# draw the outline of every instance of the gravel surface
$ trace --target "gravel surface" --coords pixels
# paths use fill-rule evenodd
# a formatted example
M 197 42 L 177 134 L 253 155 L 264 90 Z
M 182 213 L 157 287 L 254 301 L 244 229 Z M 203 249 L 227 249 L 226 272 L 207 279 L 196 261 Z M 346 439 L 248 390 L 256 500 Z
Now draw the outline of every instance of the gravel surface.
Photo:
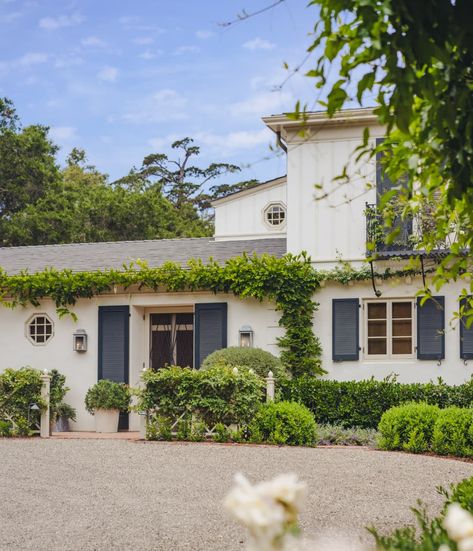
M 220 503 L 232 484 L 232 475 L 239 470 L 255 482 L 285 472 L 295 472 L 308 483 L 310 493 L 301 520 L 307 537 L 339 535 L 371 541 L 364 527 L 372 523 L 385 532 L 413 520 L 409 509 L 419 497 L 428 504 L 432 514 L 439 510 L 443 499 L 434 492 L 437 485 L 447 485 L 473 475 L 473 464 L 452 460 L 350 448 L 289 448 L 204 444 L 147 443 L 113 440 L 0 440 L 0 550 L 15 550 L 175 550 L 230 551 L 244 548 L 245 531 L 228 517 Z

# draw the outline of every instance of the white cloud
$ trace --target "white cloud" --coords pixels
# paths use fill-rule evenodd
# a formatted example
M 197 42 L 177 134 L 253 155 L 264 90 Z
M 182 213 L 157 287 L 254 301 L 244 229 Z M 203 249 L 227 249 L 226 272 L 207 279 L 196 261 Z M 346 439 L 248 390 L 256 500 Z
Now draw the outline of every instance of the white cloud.
M 98 37 L 94 36 L 89 36 L 83 39 L 82 39 L 81 43 L 83 46 L 90 47 L 104 48 L 108 46 L 107 42 L 106 42 Z
M 61 15 L 57 17 L 45 17 L 39 20 L 39 27 L 43 29 L 50 30 L 56 30 L 60 28 L 74 26 L 81 23 L 86 19 L 78 13 L 75 13 L 71 15 Z
M 30 52 L 25 54 L 20 58 L 16 61 L 23 67 L 28 67 L 39 64 L 45 63 L 48 59 L 48 55 L 44 53 L 40 52 Z
M 275 44 L 266 40 L 265 40 L 258 37 L 254 39 L 246 42 L 242 45 L 242 46 L 247 49 L 254 50 L 270 50 L 275 48 Z
M 119 24 L 126 30 L 140 31 L 147 32 L 152 32 L 156 34 L 161 34 L 165 32 L 161 27 L 154 25 L 150 25 L 147 21 L 143 22 L 143 19 L 139 16 L 123 16 L 118 19 Z
M 148 45 L 153 44 L 155 40 L 152 37 L 148 36 L 141 36 L 143 37 L 138 37 L 134 39 L 133 40 L 134 43 L 138 45 Z
M 208 39 L 214 35 L 214 33 L 213 31 L 205 30 L 198 30 L 195 34 L 196 37 L 201 40 L 205 40 Z
M 273 137 L 272 133 L 266 128 L 260 130 L 240 131 L 230 132 L 226 134 L 218 134 L 210 132 L 203 132 L 195 134 L 195 139 L 197 143 L 206 146 L 214 152 L 220 155 L 232 155 L 242 150 L 251 149 L 271 142 Z
M 97 78 L 104 81 L 109 82 L 114 82 L 117 80 L 118 74 L 119 72 L 117 68 L 109 66 L 106 66 L 97 73 Z
M 150 51 L 152 50 L 147 50 L 138 55 L 140 58 L 146 60 L 151 60 L 163 55 L 164 52 L 162 50 L 158 50 Z
M 285 109 L 289 109 L 293 107 L 294 99 L 291 93 L 283 91 L 279 91 L 277 92 L 263 92 L 255 95 L 241 102 L 237 102 L 230 105 L 229 107 L 231 115 L 238 117 L 245 116 L 260 116 L 272 114 L 283 111 Z
M 24 14 L 21 12 L 11 12 L 11 13 L 0 15 L 0 24 L 5 23 L 5 24 L 9 24 L 13 22 L 15 20 L 21 17 Z
M 198 46 L 192 45 L 188 45 L 190 46 L 181 46 L 177 48 L 174 52 L 174 55 L 195 54 L 200 52 L 200 48 Z
M 67 126 L 59 126 L 55 127 L 51 127 L 49 131 L 49 135 L 54 142 L 68 142 L 77 139 L 77 130 L 75 127 Z
M 122 117 L 127 121 L 131 123 L 140 124 L 154 123 L 172 120 L 182 120 L 188 117 L 185 111 L 187 104 L 187 99 L 182 96 L 174 90 L 170 89 L 162 89 L 138 103 L 131 106 L 131 109 Z
M 65 55 L 61 55 L 56 57 L 55 66 L 56 68 L 60 69 L 72 67 L 81 65 L 85 62 L 81 57 L 75 54 L 67 54 Z

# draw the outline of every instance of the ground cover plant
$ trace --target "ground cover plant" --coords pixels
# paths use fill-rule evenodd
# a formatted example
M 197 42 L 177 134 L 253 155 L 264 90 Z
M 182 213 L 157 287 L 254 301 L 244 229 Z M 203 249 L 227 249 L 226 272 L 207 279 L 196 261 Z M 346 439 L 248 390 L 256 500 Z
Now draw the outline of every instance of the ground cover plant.
M 376 429 L 384 412 L 393 407 L 408 402 L 424 402 L 444 408 L 451 406 L 470 407 L 473 403 L 473 384 L 471 380 L 461 385 L 455 386 L 448 386 L 440 379 L 436 382 L 407 384 L 398 382 L 393 376 L 379 382 L 373 378 L 361 381 L 342 381 L 326 380 L 308 376 L 302 376 L 291 380 L 281 381 L 278 386 L 282 399 L 296 401 L 305 405 L 312 411 L 318 424 L 327 424 L 340 425 L 347 428 L 356 427 Z
M 355 427 L 346 428 L 339 425 L 321 424 L 317 424 L 317 445 L 333 445 L 356 446 L 362 446 L 377 447 L 379 435 L 378 430 Z

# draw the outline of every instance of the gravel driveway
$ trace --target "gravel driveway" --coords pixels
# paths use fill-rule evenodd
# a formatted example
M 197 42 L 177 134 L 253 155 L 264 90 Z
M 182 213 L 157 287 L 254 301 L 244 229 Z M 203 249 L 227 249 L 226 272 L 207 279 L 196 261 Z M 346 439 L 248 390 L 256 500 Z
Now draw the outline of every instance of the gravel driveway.
M 386 531 L 413 520 L 409 508 L 421 497 L 437 513 L 442 501 L 435 491 L 437 484 L 445 485 L 473 475 L 473 464 L 436 458 L 349 448 L 289 448 L 202 444 L 147 443 L 113 440 L 0 440 L 0 550 L 15 550 L 190 550 L 215 551 L 243 549 L 245 533 L 226 514 L 221 505 L 222 500 L 232 483 L 232 474 L 240 470 L 256 481 L 284 472 L 295 472 L 308 483 L 310 494 L 301 519 L 307 536 L 340 534 L 371 541 L 363 527 L 371 523 Z

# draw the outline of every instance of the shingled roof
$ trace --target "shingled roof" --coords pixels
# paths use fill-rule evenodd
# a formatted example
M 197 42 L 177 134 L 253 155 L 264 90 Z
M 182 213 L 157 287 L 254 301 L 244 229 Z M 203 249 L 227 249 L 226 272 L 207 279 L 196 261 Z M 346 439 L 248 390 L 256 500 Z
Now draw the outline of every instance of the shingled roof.
M 286 239 L 281 238 L 223 241 L 216 241 L 212 238 L 191 238 L 91 243 L 13 247 L 0 248 L 0 267 L 11 275 L 27 269 L 31 274 L 52 267 L 59 270 L 68 269 L 75 271 L 90 271 L 104 269 L 120 269 L 124 263 L 128 264 L 139 259 L 145 261 L 152 267 L 157 267 L 168 261 L 174 261 L 181 264 L 186 264 L 188 260 L 194 258 L 206 261 L 211 258 L 219 263 L 244 253 L 255 254 L 267 253 L 280 257 L 286 253 Z

